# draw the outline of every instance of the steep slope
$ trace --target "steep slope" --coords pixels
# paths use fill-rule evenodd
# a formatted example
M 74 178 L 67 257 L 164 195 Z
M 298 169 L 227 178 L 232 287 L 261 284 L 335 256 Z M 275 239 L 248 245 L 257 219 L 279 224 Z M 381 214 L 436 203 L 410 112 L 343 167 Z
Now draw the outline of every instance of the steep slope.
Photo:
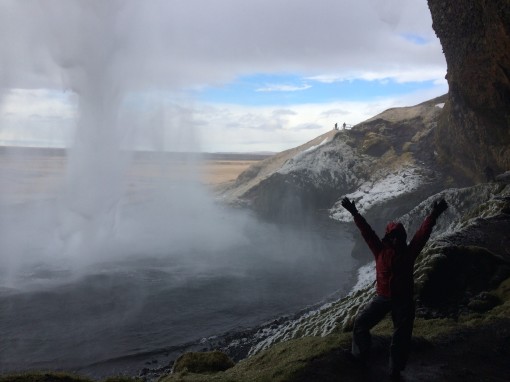
M 334 130 L 321 135 L 314 139 L 300 146 L 284 151 L 254 164 L 242 173 L 239 176 L 234 182 L 225 184 L 219 187 L 218 191 L 222 197 L 229 203 L 244 206 L 250 205 L 250 200 L 246 196 L 251 190 L 280 170 L 284 164 L 288 161 L 304 152 L 310 151 L 323 144 L 330 141 L 334 138 L 336 132 Z
M 403 213 L 428 196 L 442 189 L 449 179 L 437 164 L 434 152 L 433 133 L 446 98 L 442 96 L 412 107 L 390 109 L 348 130 L 330 132 L 304 145 L 258 163 L 241 174 L 234 184 L 222 190 L 222 197 L 230 203 L 248 206 L 267 218 L 286 220 L 297 220 L 321 210 L 328 211 L 334 219 L 344 221 L 346 217 L 338 206 L 339 199 L 347 194 L 359 203 L 363 212 L 374 218 L 376 227 L 381 226 L 388 216 L 395 216 Z

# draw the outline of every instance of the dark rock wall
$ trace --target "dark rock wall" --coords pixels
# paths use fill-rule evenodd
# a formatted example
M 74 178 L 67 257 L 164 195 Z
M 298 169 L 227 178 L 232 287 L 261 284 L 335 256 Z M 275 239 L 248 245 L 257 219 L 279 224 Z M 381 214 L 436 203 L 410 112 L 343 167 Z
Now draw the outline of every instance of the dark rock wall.
M 441 42 L 448 66 L 447 77 L 449 88 L 449 98 L 436 132 L 436 140 L 439 153 L 445 164 L 449 164 L 456 170 L 473 181 L 485 180 L 487 172 L 499 173 L 510 169 L 510 0 L 461 0 L 457 1 L 427 0 L 432 16 L 434 29 Z

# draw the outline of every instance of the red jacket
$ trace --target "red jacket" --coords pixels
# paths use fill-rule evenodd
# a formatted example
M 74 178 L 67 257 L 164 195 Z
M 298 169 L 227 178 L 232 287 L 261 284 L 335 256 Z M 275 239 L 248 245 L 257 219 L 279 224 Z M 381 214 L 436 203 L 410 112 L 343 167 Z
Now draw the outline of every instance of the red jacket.
M 381 240 L 362 216 L 359 213 L 354 215 L 354 220 L 368 246 L 374 255 L 376 263 L 376 293 L 381 296 L 397 298 L 412 298 L 413 294 L 414 281 L 413 274 L 415 260 L 425 245 L 429 238 L 433 228 L 436 222 L 436 218 L 432 215 L 427 216 L 422 224 L 408 245 L 404 243 L 401 247 L 396 247 L 386 240 Z M 393 230 L 398 229 L 405 231 L 401 224 L 389 223 L 387 229 L 387 234 Z

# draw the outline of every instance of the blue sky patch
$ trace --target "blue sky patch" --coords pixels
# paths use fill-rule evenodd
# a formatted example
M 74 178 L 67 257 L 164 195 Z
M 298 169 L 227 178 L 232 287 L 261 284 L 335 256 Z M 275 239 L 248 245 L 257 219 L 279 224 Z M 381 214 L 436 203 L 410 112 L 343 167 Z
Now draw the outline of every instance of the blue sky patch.
M 256 75 L 242 77 L 230 83 L 220 87 L 212 87 L 201 90 L 198 94 L 199 99 L 206 102 L 223 103 L 251 106 L 262 106 L 291 105 L 313 103 L 324 103 L 340 101 L 367 101 L 381 97 L 396 96 L 431 88 L 435 85 L 433 81 L 399 83 L 391 79 L 377 80 L 350 80 L 327 83 L 306 78 L 296 75 L 258 74 Z
M 413 34 L 403 34 L 402 37 L 407 40 L 417 45 L 425 45 L 430 42 L 425 38 L 419 35 Z

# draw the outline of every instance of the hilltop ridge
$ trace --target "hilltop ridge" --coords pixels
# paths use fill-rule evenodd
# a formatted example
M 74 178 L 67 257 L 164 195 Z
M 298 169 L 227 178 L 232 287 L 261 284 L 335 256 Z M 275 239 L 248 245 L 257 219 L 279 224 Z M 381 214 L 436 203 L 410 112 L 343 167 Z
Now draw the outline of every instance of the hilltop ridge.
M 442 96 L 411 107 L 390 109 L 347 130 L 328 132 L 303 145 L 283 152 L 259 162 L 242 173 L 235 182 L 224 186 L 219 192 L 223 201 L 232 204 L 250 207 L 266 218 L 289 221 L 325 210 L 334 219 L 344 222 L 345 218 L 338 206 L 338 201 L 347 194 L 361 204 L 364 213 L 377 218 L 383 209 L 385 216 L 402 214 L 422 200 L 447 186 L 461 184 L 460 180 L 454 179 L 437 162 L 433 140 L 436 127 L 446 96 Z M 389 185 L 399 185 L 398 189 L 388 188 Z M 383 223 L 376 221 L 377 226 Z

